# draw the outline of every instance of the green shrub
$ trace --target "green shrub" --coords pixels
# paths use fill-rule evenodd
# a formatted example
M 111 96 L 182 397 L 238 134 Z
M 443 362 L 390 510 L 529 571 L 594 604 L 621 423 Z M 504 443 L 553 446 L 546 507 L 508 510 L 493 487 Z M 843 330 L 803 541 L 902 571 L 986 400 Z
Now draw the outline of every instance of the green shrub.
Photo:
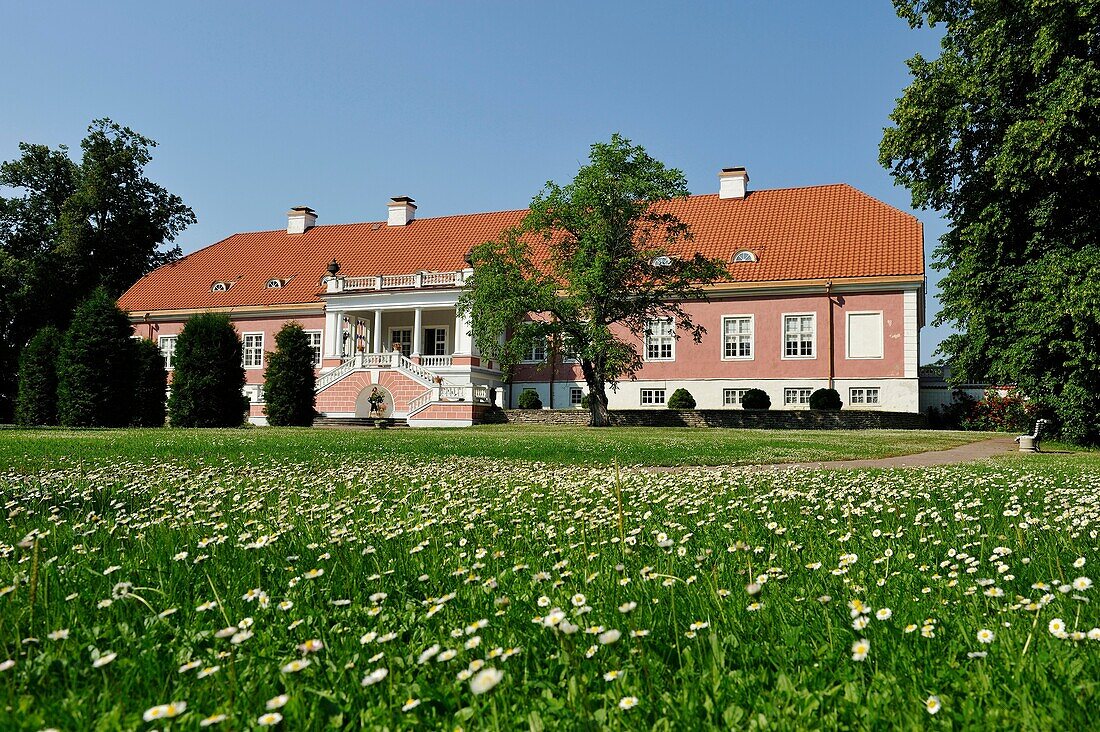
M 771 402 L 769 395 L 764 390 L 753 388 L 747 390 L 743 395 L 741 405 L 743 409 L 750 410 L 770 410 Z
M 165 426 L 166 412 L 167 373 L 164 363 L 164 358 L 157 344 L 147 338 L 136 341 L 136 370 L 134 384 L 134 404 L 132 425 L 142 427 L 161 427 Z
M 581 400 L 580 405 L 581 409 L 586 410 L 591 410 L 591 401 L 589 393 L 584 393 Z
M 58 414 L 61 425 L 76 427 L 120 427 L 129 425 L 133 411 L 134 381 L 136 369 L 136 349 L 132 337 L 132 327 L 126 315 L 102 287 L 77 308 L 63 340 L 58 359 Z
M 24 348 L 20 356 L 18 376 L 18 393 L 16 409 L 16 421 L 23 425 L 58 425 L 57 394 L 57 361 L 63 335 L 54 326 L 46 326 L 38 331 Z
M 810 395 L 809 406 L 811 410 L 828 410 L 833 411 L 842 409 L 842 402 L 839 394 L 836 389 L 826 388 L 821 388 L 816 390 Z
M 689 410 L 695 409 L 696 401 L 689 391 L 683 388 L 678 388 L 672 394 L 667 402 L 668 409 Z
M 288 322 L 275 336 L 276 351 L 268 354 L 268 366 L 265 372 L 265 412 L 272 426 L 310 426 L 316 416 L 315 403 L 315 386 L 314 353 L 308 336 L 299 323 Z
M 191 316 L 178 336 L 173 360 L 174 370 L 171 392 L 168 403 L 169 418 L 172 425 L 182 427 L 236 427 L 242 424 L 249 403 L 243 393 L 245 374 L 242 362 L 242 346 L 240 338 L 226 314 L 203 313 Z
M 519 409 L 542 409 L 543 405 L 537 391 L 531 388 L 526 388 L 520 395 L 517 401 L 517 405 Z

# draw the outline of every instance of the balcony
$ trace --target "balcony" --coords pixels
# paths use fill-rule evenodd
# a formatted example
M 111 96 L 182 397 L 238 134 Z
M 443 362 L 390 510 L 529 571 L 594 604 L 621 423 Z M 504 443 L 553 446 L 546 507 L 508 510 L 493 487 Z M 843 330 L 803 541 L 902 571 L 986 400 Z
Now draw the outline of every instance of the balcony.
M 423 271 L 410 274 L 355 277 L 345 277 L 339 276 L 327 278 L 326 285 L 326 293 L 413 289 L 434 288 L 460 288 L 464 286 L 468 271 L 460 270 L 448 272 L 429 272 Z

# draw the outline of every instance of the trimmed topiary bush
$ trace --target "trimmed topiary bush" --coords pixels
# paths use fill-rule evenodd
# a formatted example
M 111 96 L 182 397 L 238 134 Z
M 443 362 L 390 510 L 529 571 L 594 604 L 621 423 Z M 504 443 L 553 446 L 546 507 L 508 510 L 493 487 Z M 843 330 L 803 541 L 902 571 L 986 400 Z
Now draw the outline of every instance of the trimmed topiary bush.
M 518 409 L 542 409 L 543 405 L 537 391 L 531 388 L 527 388 L 519 395 L 517 402 Z
M 63 340 L 58 359 L 58 414 L 61 425 L 76 427 L 122 427 L 130 423 L 134 405 L 133 386 L 136 367 L 136 351 L 132 337 L 132 327 L 126 315 L 103 288 L 99 288 L 77 308 Z
M 18 378 L 18 394 L 16 408 L 16 420 L 20 425 L 58 425 L 57 395 L 58 389 L 57 362 L 62 339 L 61 331 L 52 326 L 46 326 L 38 331 L 24 348 L 20 356 Z
M 820 388 L 811 393 L 809 404 L 810 410 L 824 410 L 835 411 L 842 409 L 842 404 L 839 393 L 835 389 L 825 388 Z
M 689 391 L 683 388 L 678 388 L 672 393 L 667 402 L 668 409 L 687 410 L 695 409 L 696 405 L 696 401 Z
M 134 404 L 132 424 L 139 427 L 161 427 L 165 426 L 166 410 L 167 373 L 164 363 L 164 357 L 156 343 L 148 339 L 136 341 L 136 364 L 134 384 Z
M 171 392 L 168 403 L 169 418 L 172 425 L 182 427 L 236 427 L 242 424 L 249 403 L 243 393 L 245 374 L 242 362 L 242 342 L 226 314 L 202 313 L 191 317 L 178 336 L 173 360 L 174 370 Z
M 771 402 L 769 395 L 764 390 L 753 388 L 746 391 L 743 395 L 741 405 L 743 409 L 750 410 L 770 410 Z
M 315 418 L 315 384 L 314 353 L 308 336 L 299 323 L 293 321 L 286 324 L 275 336 L 276 351 L 268 354 L 268 366 L 265 372 L 265 411 L 272 426 L 310 426 Z

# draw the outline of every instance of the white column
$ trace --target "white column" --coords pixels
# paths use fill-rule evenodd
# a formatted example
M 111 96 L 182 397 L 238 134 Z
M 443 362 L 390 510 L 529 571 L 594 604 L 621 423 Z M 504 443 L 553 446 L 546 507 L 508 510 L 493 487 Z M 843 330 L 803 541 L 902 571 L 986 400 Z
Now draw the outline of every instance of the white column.
M 342 358 L 348 356 L 348 345 L 346 340 L 344 337 L 344 319 L 347 314 L 341 311 L 338 315 L 336 335 L 337 341 L 337 345 L 336 345 L 338 356 Z
M 414 322 L 412 336 L 412 342 L 411 346 L 412 354 L 410 355 L 420 356 L 422 349 L 422 308 L 417 307 L 414 312 Z
M 337 311 L 326 311 L 326 323 L 324 337 L 325 342 L 324 353 L 326 357 L 339 357 L 339 326 L 341 314 Z
M 382 310 L 375 310 L 374 313 L 373 336 L 373 353 L 382 353 L 381 329 L 382 330 Z
M 471 355 L 473 351 L 473 347 L 472 338 L 470 334 L 471 326 L 471 322 L 468 315 L 465 315 L 456 309 L 455 330 L 455 346 L 454 353 L 457 355 Z

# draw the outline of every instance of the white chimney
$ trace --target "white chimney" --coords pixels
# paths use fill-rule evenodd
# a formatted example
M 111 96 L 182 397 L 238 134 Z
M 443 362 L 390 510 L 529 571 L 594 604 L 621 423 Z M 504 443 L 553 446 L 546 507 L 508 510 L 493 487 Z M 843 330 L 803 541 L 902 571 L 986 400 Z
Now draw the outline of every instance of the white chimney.
M 747 192 L 747 185 L 749 181 L 749 177 L 747 171 L 744 167 L 735 167 L 731 168 L 723 168 L 719 175 L 720 186 L 719 189 L 719 199 L 745 199 Z
M 302 234 L 316 225 L 317 216 L 315 211 L 307 206 L 299 206 L 291 209 L 287 214 L 288 219 L 287 228 L 287 234 Z
M 413 220 L 417 206 L 412 198 L 405 196 L 392 197 L 388 204 L 388 226 L 404 226 Z

